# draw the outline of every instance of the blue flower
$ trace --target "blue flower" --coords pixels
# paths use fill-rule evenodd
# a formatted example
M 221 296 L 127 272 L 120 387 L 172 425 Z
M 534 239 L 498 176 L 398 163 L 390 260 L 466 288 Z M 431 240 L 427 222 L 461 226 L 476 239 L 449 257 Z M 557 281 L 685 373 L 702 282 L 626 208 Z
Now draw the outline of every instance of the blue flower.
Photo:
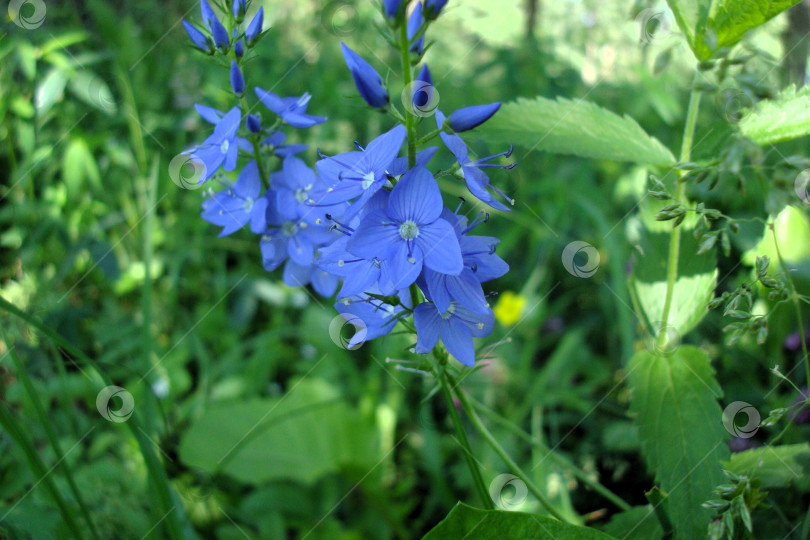
M 208 53 L 212 53 L 214 49 L 211 39 L 198 29 L 183 19 L 182 22 L 193 44 L 199 49 Z
M 491 310 L 484 314 L 475 313 L 467 309 L 456 302 L 452 302 L 449 308 L 444 311 L 439 311 L 435 304 L 425 302 L 416 307 L 413 317 L 417 335 L 416 352 L 422 354 L 430 353 L 437 343 L 440 336 L 449 353 L 464 365 L 475 366 L 475 352 L 473 337 L 484 337 L 490 334 L 494 323 L 494 316 Z
M 436 19 L 444 7 L 447 3 L 447 0 L 425 0 L 425 16 L 429 19 Z
M 274 154 L 283 158 L 289 155 L 295 155 L 305 150 L 309 147 L 305 144 L 283 145 L 283 144 L 286 139 L 286 133 L 279 131 L 275 131 L 260 143 L 263 145 L 271 147 Z M 252 152 L 252 148 L 246 151 Z
M 326 121 L 325 117 L 306 114 L 306 108 L 312 96 L 308 93 L 304 93 L 301 97 L 290 97 L 282 98 L 271 92 L 256 87 L 255 90 L 257 96 L 266 107 L 281 117 L 283 121 L 292 126 L 298 128 L 308 128 Z
M 232 61 L 230 72 L 230 81 L 232 89 L 234 93 L 237 97 L 241 97 L 244 91 L 245 87 L 245 82 L 244 77 L 236 61 Z
M 469 153 L 466 145 L 460 136 L 441 132 L 440 136 L 447 147 L 455 157 L 460 166 L 460 174 L 464 179 L 469 190 L 478 199 L 496 209 L 506 211 L 511 211 L 508 207 L 496 200 L 486 189 L 490 189 L 505 198 L 514 206 L 514 200 L 508 197 L 502 192 L 490 184 L 489 177 L 480 169 L 486 167 L 497 167 L 511 169 L 516 164 L 500 165 L 489 163 L 493 159 L 503 156 L 507 157 L 511 156 L 512 148 L 508 151 L 474 161 L 469 158 Z M 437 109 L 436 116 L 437 126 L 441 129 L 446 117 Z
M 343 314 L 345 320 L 355 327 L 355 333 L 347 345 L 349 349 L 354 349 L 366 342 L 388 334 L 395 327 L 396 323 L 405 311 L 403 306 L 407 307 L 411 306 L 408 290 L 403 290 L 399 295 L 399 304 L 394 306 L 367 295 L 360 295 L 338 302 L 334 306 L 339 313 Z M 380 291 L 368 291 L 375 295 Z
M 314 265 L 300 265 L 291 259 L 286 262 L 282 276 L 282 278 L 285 284 L 291 287 L 302 287 L 311 284 L 314 290 L 320 295 L 327 298 L 333 296 L 337 287 L 339 278 L 336 276 L 328 273 Z
M 372 107 L 377 108 L 385 108 L 389 102 L 389 95 L 378 72 L 365 60 L 342 42 L 341 44 L 344 59 L 351 73 L 358 91 L 363 99 Z
M 203 143 L 184 153 L 191 154 L 193 159 L 204 164 L 204 170 L 198 182 L 204 183 L 214 175 L 223 164 L 226 171 L 231 171 L 236 167 L 238 152 L 238 145 L 235 137 L 241 122 L 241 113 L 238 107 L 232 108 L 228 113 L 217 119 L 215 110 L 204 106 L 199 106 L 197 111 L 204 110 L 203 117 L 210 121 L 216 119 L 214 131 Z
M 456 215 L 445 208 L 442 217 L 453 225 L 458 237 L 465 269 L 456 276 L 442 274 L 426 268 L 424 272 L 424 280 L 430 297 L 440 312 L 447 311 L 454 300 L 464 307 L 477 313 L 487 314 L 489 306 L 480 283 L 500 277 L 508 272 L 509 267 L 495 252 L 495 248 L 499 242 L 497 238 L 478 236 L 468 236 L 467 233 L 486 220 L 479 217 L 468 227 L 466 217 Z
M 334 204 L 344 202 L 359 197 L 349 208 L 346 213 L 348 219 L 356 215 L 365 204 L 388 180 L 388 170 L 399 152 L 406 135 L 406 130 L 401 124 L 374 139 L 363 151 L 353 151 L 320 160 L 315 165 L 320 176 L 330 185 L 330 189 L 320 201 L 311 201 L 318 204 Z
M 311 225 L 318 225 L 328 221 L 327 214 L 337 216 L 341 214 L 344 206 L 312 205 L 309 201 L 321 199 L 328 189 L 322 179 L 300 159 L 291 154 L 284 158 L 281 171 L 273 174 L 271 178 L 271 184 L 276 193 L 277 214 L 285 221 L 303 221 Z
M 266 196 L 268 200 L 266 216 L 268 228 L 261 237 L 260 244 L 263 265 L 266 270 L 271 271 L 275 269 L 289 257 L 298 264 L 302 266 L 311 266 L 315 259 L 316 249 L 334 240 L 335 236 L 326 225 L 317 223 L 308 216 L 304 219 L 296 217 L 291 218 L 280 210 L 278 190 L 272 189 L 267 192 Z
M 421 28 L 424 21 L 423 16 L 422 3 L 418 2 L 414 8 L 409 18 L 407 25 L 407 37 L 410 43 Z M 422 54 L 425 39 L 423 34 L 420 38 L 411 44 L 410 50 L 420 55 Z
M 420 166 L 413 169 L 404 175 L 391 192 L 386 209 L 373 211 L 363 218 L 358 228 L 352 235 L 347 246 L 349 252 L 366 259 L 376 258 L 383 262 L 381 282 L 390 283 L 397 289 L 407 287 L 415 281 L 421 272 L 423 266 L 445 274 L 458 275 L 463 269 L 463 262 L 457 237 L 452 225 L 440 217 L 443 206 L 438 184 L 428 170 Z
M 250 222 L 251 231 L 258 234 L 264 231 L 266 227 L 265 216 L 268 200 L 263 197 L 259 197 L 261 189 L 261 182 L 256 161 L 252 161 L 244 167 L 236 181 L 225 190 L 215 193 L 211 192 L 211 197 L 204 201 L 202 216 L 207 222 L 224 227 L 218 236 L 222 237 L 231 234 Z
M 261 34 L 263 25 L 263 6 L 261 6 L 249 24 L 245 32 L 245 39 L 248 46 L 254 45 L 258 40 Z
M 495 114 L 500 109 L 501 103 L 492 103 L 492 104 L 473 106 L 463 108 L 456 111 L 451 114 L 447 121 L 452 130 L 456 132 L 461 132 L 473 129 L 485 122 Z

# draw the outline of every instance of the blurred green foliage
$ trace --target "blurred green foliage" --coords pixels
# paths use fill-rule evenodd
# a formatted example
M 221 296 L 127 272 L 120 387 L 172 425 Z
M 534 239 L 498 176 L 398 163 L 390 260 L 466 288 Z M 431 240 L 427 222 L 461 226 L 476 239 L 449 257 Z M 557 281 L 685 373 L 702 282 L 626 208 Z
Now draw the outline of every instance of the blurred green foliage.
M 0 42 L 0 284 L 0 294 L 90 356 L 106 375 L 17 317 L 0 315 L 7 337 L 0 347 L 17 351 L 65 455 L 59 457 L 8 353 L 0 358 L 0 404 L 25 431 L 85 535 L 92 537 L 60 464 L 65 459 L 100 538 L 165 538 L 172 521 L 191 524 L 182 533 L 190 538 L 417 538 L 436 526 L 459 500 L 478 505 L 469 472 L 432 378 L 398 368 L 413 343 L 397 334 L 350 352 L 336 346 L 328 331 L 334 314 L 327 301 L 284 286 L 277 276 L 262 271 L 257 243 L 245 232 L 221 239 L 198 215 L 202 192 L 179 189 L 166 174 L 171 160 L 206 133 L 193 103 L 224 107 L 230 92 L 225 68 L 204 60 L 188 44 L 179 19 L 197 17 L 197 6 L 176 0 L 123 3 L 74 0 L 49 4 L 41 27 L 26 29 L 4 20 Z M 518 293 L 525 301 L 518 324 L 497 326 L 485 349 L 485 367 L 464 379 L 465 390 L 491 415 L 493 433 L 566 517 L 601 529 L 619 512 L 557 461 L 543 459 L 549 447 L 635 507 L 645 507 L 654 479 L 642 462 L 638 428 L 630 419 L 624 367 L 642 342 L 626 277 L 645 223 L 635 212 L 652 170 L 645 165 L 545 153 L 539 148 L 516 148 L 517 168 L 496 183 L 517 201 L 514 210 L 486 224 L 512 269 L 494 288 Z M 428 58 L 444 111 L 474 103 L 541 97 L 588 100 L 635 121 L 667 148 L 678 149 L 694 59 L 673 21 L 651 43 L 639 43 L 638 14 L 649 5 L 596 1 L 453 0 L 432 31 Z M 354 139 L 364 143 L 390 124 L 386 117 L 363 106 L 340 56 L 341 39 L 382 66 L 396 61 L 375 29 L 375 6 L 368 2 L 264 0 L 270 29 L 250 70 L 252 83 L 285 95 L 312 92 L 311 113 L 329 116 L 329 122 L 292 137 L 311 146 L 306 158 L 350 150 Z M 783 208 L 795 175 L 782 158 L 805 150 L 806 138 L 759 150 L 730 140 L 739 111 L 777 93 L 793 75 L 778 60 L 792 53 L 781 41 L 788 19 L 781 15 L 747 38 L 744 45 L 762 53 L 740 70 L 738 83 L 703 100 L 693 159 L 724 158 L 738 169 L 697 187 L 693 196 L 733 217 L 757 216 Z M 798 393 L 769 374 L 775 363 L 790 375 L 801 356 L 794 345 L 797 321 L 790 305 L 781 305 L 771 314 L 766 342 L 747 337 L 731 348 L 723 342 L 721 313 L 711 312 L 688 340 L 709 352 L 725 395 L 766 410 L 790 406 Z M 0 538 L 69 538 L 69 527 L 27 463 L 26 453 L 5 430 L 0 433 Z M 162 507 L 136 434 L 100 416 L 95 400 L 106 379 L 132 392 L 139 427 L 163 465 L 175 498 Z M 768 484 L 770 509 L 757 514 L 755 526 L 764 536 L 806 538 L 808 497 L 805 482 L 797 489 Z M 730 253 L 719 257 L 717 291 L 730 291 L 751 280 L 753 257 L 766 250 L 763 224 L 750 221 L 730 238 Z M 806 207 L 782 232 L 798 289 L 810 287 Z M 596 246 L 601 264 L 592 279 L 582 280 L 564 270 L 559 253 L 574 239 Z M 507 470 L 497 456 L 474 434 L 471 440 L 487 483 Z M 617 537 L 639 523 L 655 539 L 661 529 L 634 507 L 634 520 L 622 514 L 606 528 Z M 796 446 L 789 458 L 806 468 L 807 426 L 792 426 L 781 439 Z M 500 151 L 508 139 L 484 131 L 469 138 L 477 152 Z M 463 195 L 462 185 L 442 178 L 447 193 Z M 218 462 L 219 449 L 235 446 L 231 461 Z M 783 427 L 763 429 L 757 440 L 765 443 Z M 541 506 L 530 497 L 520 509 L 537 513 Z M 765 294 L 754 309 L 769 310 Z

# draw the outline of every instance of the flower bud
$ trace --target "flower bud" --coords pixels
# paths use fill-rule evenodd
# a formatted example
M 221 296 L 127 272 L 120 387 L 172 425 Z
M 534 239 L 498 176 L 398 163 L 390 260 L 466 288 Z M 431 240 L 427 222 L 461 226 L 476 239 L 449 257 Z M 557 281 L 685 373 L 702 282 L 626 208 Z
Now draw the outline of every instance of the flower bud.
M 471 130 L 485 122 L 497 112 L 502 104 L 493 102 L 492 104 L 472 106 L 463 108 L 456 111 L 451 114 L 447 121 L 453 131 L 460 132 Z
M 212 35 L 217 46 L 224 54 L 230 49 L 230 40 L 227 31 L 224 26 L 220 23 L 218 19 L 214 18 L 212 21 Z
M 386 18 L 393 21 L 397 19 L 400 14 L 402 10 L 403 4 L 402 0 L 383 0 L 383 11 Z
M 241 97 L 244 91 L 245 87 L 245 82 L 244 77 L 236 61 L 232 61 L 230 72 L 230 81 L 232 89 L 234 93 L 237 97 Z
M 447 0 L 425 0 L 425 17 L 430 20 L 436 19 L 439 15 L 442 10 L 447 3 Z
M 184 20 L 181 20 L 194 46 L 203 51 L 209 53 L 213 53 L 213 45 L 209 37 L 194 26 Z
M 378 72 L 365 60 L 343 43 L 341 43 L 344 59 L 353 77 L 357 89 L 361 96 L 371 107 L 378 108 L 383 108 L 389 104 L 389 95 Z
M 247 117 L 246 123 L 249 130 L 253 133 L 259 133 L 261 130 L 261 116 L 257 114 L 248 114 Z
M 252 46 L 258 39 L 262 31 L 263 23 L 263 6 L 261 6 L 254 17 L 249 24 L 245 33 L 245 37 L 248 46 Z
M 242 41 L 241 39 L 234 43 L 234 52 L 238 59 L 241 59 L 244 54 L 245 49 L 243 39 Z
M 241 23 L 244 17 L 246 10 L 245 0 L 233 0 L 232 9 L 233 15 L 237 23 Z
M 413 40 L 414 36 L 418 33 L 424 21 L 423 14 L 422 4 L 421 2 L 416 5 L 411 14 L 407 24 L 407 36 L 409 41 Z M 411 45 L 410 50 L 420 55 L 422 55 L 424 43 L 424 34 L 418 40 Z

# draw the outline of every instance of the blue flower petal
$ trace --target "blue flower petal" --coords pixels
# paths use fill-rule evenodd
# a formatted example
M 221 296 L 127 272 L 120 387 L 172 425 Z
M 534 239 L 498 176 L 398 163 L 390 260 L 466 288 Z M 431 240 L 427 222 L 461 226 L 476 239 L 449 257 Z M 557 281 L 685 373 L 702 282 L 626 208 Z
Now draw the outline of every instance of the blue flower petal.
M 425 167 L 417 166 L 403 176 L 392 191 L 389 200 L 389 212 L 390 216 L 400 222 L 411 221 L 419 225 L 429 224 L 437 220 L 441 214 L 443 206 L 441 194 L 438 184 L 433 176 Z
M 384 211 L 375 211 L 366 216 L 355 231 L 348 243 L 347 248 L 353 254 L 366 259 L 383 256 L 389 248 L 402 240 L 399 234 L 398 229 Z
M 453 228 L 448 222 L 441 218 L 428 225 L 419 226 L 419 235 L 415 240 L 416 244 L 421 248 L 424 254 L 424 262 L 427 267 L 441 273 L 451 275 L 457 275 L 463 270 L 463 261 L 457 237 Z
M 439 328 L 442 321 L 441 317 L 433 304 L 427 303 L 422 303 L 414 309 L 413 319 L 417 332 L 417 342 L 415 348 L 416 353 L 426 354 L 431 352 L 438 342 L 439 336 Z
M 472 336 L 468 327 L 456 318 L 452 317 L 450 319 L 441 321 L 440 332 L 442 340 L 449 353 L 461 363 L 468 366 L 474 366 L 475 362 L 475 351 Z

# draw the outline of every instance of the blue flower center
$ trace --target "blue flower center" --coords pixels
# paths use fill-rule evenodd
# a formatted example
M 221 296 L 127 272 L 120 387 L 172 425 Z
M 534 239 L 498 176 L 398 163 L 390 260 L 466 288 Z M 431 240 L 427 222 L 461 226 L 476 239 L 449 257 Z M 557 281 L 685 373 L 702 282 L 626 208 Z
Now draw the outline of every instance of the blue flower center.
M 299 188 L 295 193 L 295 197 L 297 201 L 297 202 L 302 204 L 307 200 L 308 196 L 308 191 L 309 187 L 305 188 Z
M 297 224 L 291 221 L 283 224 L 282 227 L 282 231 L 285 236 L 292 236 L 296 234 L 298 229 Z
M 442 319 L 446 320 L 450 319 L 453 315 L 456 309 L 456 305 L 457 305 L 455 301 L 452 301 L 446 311 L 440 315 Z
M 407 220 L 400 224 L 399 233 L 402 239 L 407 240 L 411 240 L 416 238 L 419 234 L 419 227 L 413 220 Z
M 373 171 L 370 171 L 363 176 L 362 187 L 364 190 L 367 189 L 374 183 L 375 179 L 375 175 Z
M 254 199 L 250 197 L 246 197 L 243 203 L 243 208 L 245 212 L 249 212 L 252 210 L 254 203 Z
M 228 140 L 224 140 L 226 141 L 223 141 L 220 147 L 220 150 L 222 154 L 227 154 L 227 153 L 229 149 L 230 143 Z

